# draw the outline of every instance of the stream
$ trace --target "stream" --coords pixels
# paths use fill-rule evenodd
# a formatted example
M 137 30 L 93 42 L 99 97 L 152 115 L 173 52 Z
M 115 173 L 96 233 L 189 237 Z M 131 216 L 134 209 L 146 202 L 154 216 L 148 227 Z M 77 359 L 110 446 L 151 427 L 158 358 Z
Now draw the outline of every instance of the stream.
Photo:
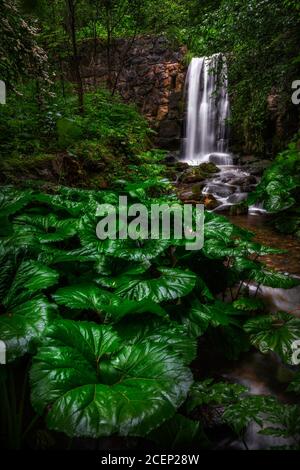
M 226 58 L 221 54 L 216 54 L 210 57 L 194 58 L 190 64 L 186 81 L 186 95 L 187 107 L 185 125 L 185 133 L 183 138 L 181 156 L 182 173 L 175 182 L 176 191 L 183 202 L 204 203 L 206 208 L 226 216 L 233 224 L 251 231 L 255 234 L 254 240 L 264 245 L 284 250 L 283 254 L 270 255 L 259 258 L 270 268 L 300 278 L 300 241 L 291 236 L 278 233 L 271 225 L 271 217 L 260 207 L 240 208 L 236 206 L 246 200 L 249 194 L 259 182 L 259 175 L 239 164 L 240 160 L 229 153 L 229 125 L 230 111 L 227 87 L 227 71 Z M 295 398 L 285 391 L 288 383 L 297 367 L 286 367 L 275 353 L 264 355 L 253 349 L 241 355 L 237 361 L 230 361 L 218 356 L 213 345 L 207 346 L 200 345 L 200 354 L 203 360 L 201 364 L 195 364 L 200 377 L 212 377 L 239 383 L 247 387 L 250 394 L 273 396 L 286 403 L 292 403 Z M 261 286 L 256 293 L 257 286 L 249 284 L 249 289 L 263 300 L 267 312 L 283 311 L 300 317 L 300 286 L 285 290 Z M 264 449 L 276 446 L 290 444 L 288 440 L 259 434 L 259 426 L 254 423 L 249 426 L 243 441 L 221 434 L 215 442 L 215 448 L 224 449 Z

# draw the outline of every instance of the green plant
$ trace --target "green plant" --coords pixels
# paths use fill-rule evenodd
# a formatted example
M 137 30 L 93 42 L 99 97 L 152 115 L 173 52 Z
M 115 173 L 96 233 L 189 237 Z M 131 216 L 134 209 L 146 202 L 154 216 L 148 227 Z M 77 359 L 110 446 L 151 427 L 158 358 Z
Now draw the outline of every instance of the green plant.
M 151 437 L 153 429 L 166 426 L 169 419 L 178 426 L 177 433 L 171 436 L 168 443 L 186 441 L 186 432 L 191 432 L 207 446 L 202 426 L 176 414 L 188 395 L 193 379 L 190 365 L 197 355 L 196 341 L 199 336 L 206 338 L 214 334 L 224 353 L 237 357 L 249 344 L 243 326 L 253 341 L 249 315 L 264 309 L 257 300 L 236 296 L 232 298 L 233 302 L 223 302 L 218 298 L 246 279 L 254 279 L 253 274 L 266 272 L 262 264 L 252 258 L 272 251 L 253 242 L 251 233 L 233 226 L 225 218 L 212 213 L 205 213 L 205 244 L 202 250 L 190 252 L 185 249 L 184 240 L 99 240 L 96 235 L 96 226 L 101 217 L 98 213 L 99 203 L 117 204 L 120 195 L 126 195 L 130 202 L 142 201 L 148 208 L 153 203 L 173 204 L 174 200 L 171 196 L 155 191 L 161 187 L 161 180 L 150 179 L 140 187 L 120 181 L 116 190 L 102 191 L 57 187 L 46 193 L 34 188 L 19 190 L 12 187 L 3 187 L 0 203 L 0 218 L 4 221 L 0 243 L 0 291 L 2 307 L 0 318 L 0 338 L 6 342 L 9 364 L 0 368 L 5 371 L 18 370 L 18 361 L 33 362 L 30 375 L 32 404 L 37 413 L 29 418 L 35 422 L 44 416 L 49 429 L 63 432 L 69 436 L 96 437 L 110 435 Z M 207 401 L 236 399 L 244 390 L 238 386 L 219 390 L 210 390 L 210 382 L 202 389 L 191 389 L 194 403 L 189 410 Z M 28 436 L 27 427 L 34 430 L 34 424 L 27 420 L 28 410 L 22 422 L 11 423 L 10 447 L 21 447 Z M 291 285 L 286 277 L 272 275 L 272 285 L 287 287 Z M 219 279 L 210 276 L 212 266 L 222 274 Z M 278 338 L 279 349 L 288 347 Z M 10 415 L 5 415 L 5 423 L 10 422 Z M 268 275 L 257 282 L 268 281 Z M 3 381 L 6 392 L 8 383 Z
M 275 215 L 273 222 L 277 230 L 283 233 L 297 234 L 300 228 L 299 199 L 300 177 L 300 152 L 296 142 L 291 142 L 287 149 L 279 154 L 269 168 L 265 172 L 261 181 L 254 191 L 249 197 L 248 202 L 252 204 L 257 202 L 261 202 L 266 210 Z

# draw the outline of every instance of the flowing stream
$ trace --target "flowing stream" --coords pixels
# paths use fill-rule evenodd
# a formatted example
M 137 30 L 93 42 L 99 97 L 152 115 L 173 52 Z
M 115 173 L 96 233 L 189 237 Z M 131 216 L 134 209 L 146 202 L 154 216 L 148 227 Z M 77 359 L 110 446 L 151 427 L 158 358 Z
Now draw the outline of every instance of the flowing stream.
M 228 148 L 230 108 L 227 87 L 227 69 L 225 57 L 221 54 L 216 54 L 211 57 L 193 58 L 187 73 L 186 86 L 187 106 L 185 135 L 182 148 L 182 160 L 192 166 L 196 166 L 206 162 L 214 162 L 220 171 L 204 181 L 203 194 L 212 196 L 218 201 L 217 211 L 224 211 L 246 199 L 248 195 L 258 183 L 258 178 L 234 163 L 235 159 L 229 152 Z M 285 391 L 290 372 L 275 354 L 265 355 L 252 351 L 243 355 L 239 360 L 229 364 L 220 364 L 219 360 L 213 363 L 213 351 L 209 350 L 205 362 L 207 366 L 204 376 L 217 376 L 248 386 L 250 394 L 263 394 L 277 396 L 282 402 L 289 402 L 289 396 Z M 267 256 L 262 258 L 266 265 L 279 271 L 288 273 L 300 277 L 300 242 L 289 236 L 278 234 L 269 224 L 269 217 L 261 206 L 251 206 L 248 215 L 228 216 L 232 222 L 255 233 L 255 240 L 263 244 L 287 250 L 286 254 Z M 282 289 L 273 289 L 262 285 L 257 293 L 257 286 L 248 286 L 261 297 L 269 312 L 285 311 L 300 317 L 300 287 L 286 290 Z M 258 426 L 253 424 L 249 428 L 245 438 L 250 449 L 260 449 L 275 445 L 287 444 L 284 440 L 258 434 Z M 243 443 L 235 441 L 231 443 L 218 441 L 217 448 L 243 448 Z

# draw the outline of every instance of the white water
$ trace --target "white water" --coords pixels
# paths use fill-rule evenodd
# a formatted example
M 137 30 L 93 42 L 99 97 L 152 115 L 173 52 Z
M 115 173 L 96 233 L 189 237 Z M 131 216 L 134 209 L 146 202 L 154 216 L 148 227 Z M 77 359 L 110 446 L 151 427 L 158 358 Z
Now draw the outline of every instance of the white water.
M 191 62 L 188 70 L 186 82 L 187 92 L 187 105 L 186 136 L 184 142 L 184 160 L 193 165 L 209 161 L 213 162 L 220 165 L 228 165 L 232 164 L 232 158 L 228 153 L 228 121 L 230 113 L 228 91 L 226 58 L 221 54 L 216 54 L 210 57 L 193 58 Z
M 227 65 L 225 56 L 220 53 L 209 57 L 193 58 L 188 69 L 186 81 L 187 108 L 185 125 L 186 133 L 183 143 L 183 160 L 191 166 L 195 166 L 205 162 L 211 162 L 218 166 L 220 171 L 206 181 L 202 193 L 208 195 L 212 195 L 218 202 L 217 211 L 226 210 L 231 206 L 239 203 L 247 198 L 249 191 L 253 190 L 258 181 L 254 178 L 250 179 L 250 175 L 243 169 L 233 164 L 233 158 L 228 149 L 229 133 L 228 120 L 230 116 L 230 107 L 228 91 Z

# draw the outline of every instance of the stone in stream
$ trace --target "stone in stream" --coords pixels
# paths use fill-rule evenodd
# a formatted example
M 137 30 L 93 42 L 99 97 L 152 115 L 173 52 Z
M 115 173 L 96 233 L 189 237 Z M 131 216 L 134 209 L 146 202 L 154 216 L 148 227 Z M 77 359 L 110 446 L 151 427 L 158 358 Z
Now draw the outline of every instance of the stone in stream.
M 205 208 L 209 210 L 213 210 L 217 208 L 220 204 L 214 196 L 210 194 L 207 194 L 206 196 L 205 194 L 201 202 L 204 204 Z
M 229 197 L 235 190 L 235 188 L 231 188 L 226 186 L 216 184 L 212 184 L 208 183 L 206 187 L 205 192 L 207 194 L 211 194 L 220 197 Z
M 192 192 L 197 200 L 201 198 L 204 185 L 204 183 L 198 182 L 192 186 Z
M 213 174 L 218 173 L 220 170 L 215 164 L 211 163 L 203 163 L 197 166 L 188 166 L 188 167 L 180 177 L 180 181 L 184 183 L 194 183 L 205 180 L 205 179 L 209 177 Z
M 202 173 L 207 174 L 212 174 L 217 173 L 221 171 L 220 168 L 217 167 L 215 163 L 211 162 L 206 162 L 201 164 L 195 168 L 199 168 L 199 171 L 200 169 Z

